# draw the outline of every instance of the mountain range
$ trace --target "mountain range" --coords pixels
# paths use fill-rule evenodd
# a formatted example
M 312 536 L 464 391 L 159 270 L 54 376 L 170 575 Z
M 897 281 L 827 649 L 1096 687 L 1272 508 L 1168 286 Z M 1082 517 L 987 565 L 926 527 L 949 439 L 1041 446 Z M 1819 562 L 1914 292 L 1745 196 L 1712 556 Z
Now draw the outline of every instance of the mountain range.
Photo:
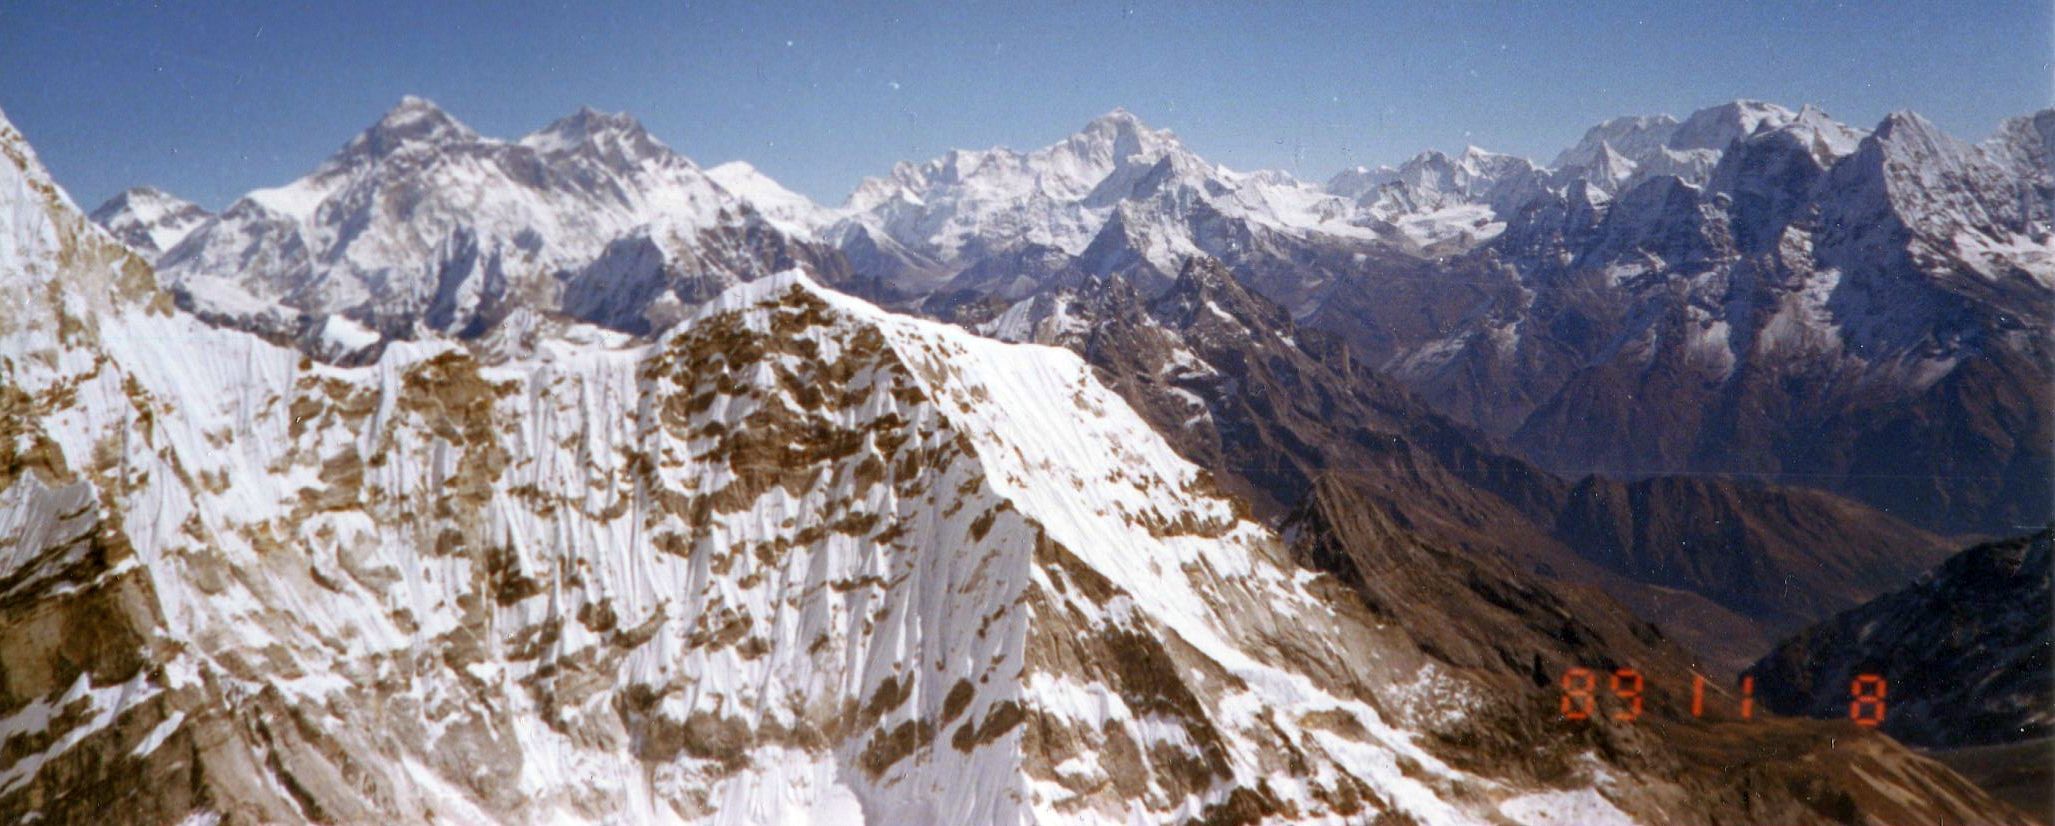
M 247 195 L 216 215 L 152 189 L 126 192 L 85 219 L 6 126 L 0 285 L 17 311 L 0 318 L 1 517 L 14 537 L 0 581 L 0 725 L 8 730 L 0 813 L 66 821 L 121 800 L 166 821 L 208 811 L 235 820 L 369 819 L 972 822 L 2026 822 L 1962 778 L 1874 733 L 1802 720 L 1699 719 L 1672 697 L 1651 699 L 1646 723 L 1568 727 L 1553 714 L 1563 668 L 1633 664 L 1667 685 L 1738 670 L 1782 635 L 1903 585 L 1947 555 L 1943 536 L 2046 518 L 2047 339 L 2050 112 L 2008 123 L 1993 142 L 1969 148 L 1904 115 L 1867 132 L 1755 102 L 1603 124 L 1549 166 L 1474 149 L 1310 182 L 1216 166 L 1122 110 L 1041 151 L 963 151 L 866 181 L 841 207 L 819 207 L 741 162 L 701 169 L 624 116 L 583 110 L 513 142 L 483 137 L 426 101 L 410 97 L 301 180 Z
M 741 162 L 702 171 L 624 116 L 583 111 L 512 143 L 483 138 L 425 101 L 410 98 L 303 180 L 247 196 L 216 217 L 155 191 L 128 192 L 95 213 L 151 255 L 182 302 L 204 315 L 307 342 L 314 353 L 433 333 L 532 340 L 531 328 L 567 318 L 640 335 L 664 328 L 720 287 L 792 265 L 887 305 L 965 324 L 985 323 L 1045 292 L 1075 289 L 1086 276 L 1123 278 L 1147 298 L 1167 288 L 1191 256 L 1212 257 L 1307 328 L 1338 334 L 1360 358 L 1450 416 L 1560 477 L 1704 474 L 1830 489 L 1938 533 L 2008 534 L 2049 521 L 2055 424 L 2046 395 L 2051 357 L 2044 319 L 2055 313 L 2053 110 L 2008 121 L 1984 145 L 1961 144 L 1912 113 L 1897 113 L 1865 132 L 1818 111 L 1740 100 L 1677 118 L 1636 116 L 1601 123 L 1548 166 L 1472 148 L 1455 158 L 1431 151 L 1395 168 L 1353 168 L 1318 186 L 1275 172 L 1237 172 L 1205 161 L 1176 138 L 1119 109 L 1045 149 L 961 151 L 864 181 L 840 207 L 818 207 Z

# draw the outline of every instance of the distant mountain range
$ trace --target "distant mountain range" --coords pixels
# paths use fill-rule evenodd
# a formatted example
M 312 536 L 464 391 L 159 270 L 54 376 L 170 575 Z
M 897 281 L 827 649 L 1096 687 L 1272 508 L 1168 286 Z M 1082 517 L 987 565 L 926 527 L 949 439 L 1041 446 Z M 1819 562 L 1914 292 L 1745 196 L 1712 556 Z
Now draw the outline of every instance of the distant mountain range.
M 360 343 L 434 335 L 521 341 L 533 327 L 566 318 L 638 334 L 665 328 L 721 287 L 796 264 L 857 295 L 971 324 L 1089 276 L 1123 278 L 1145 298 L 1166 289 L 1190 256 L 1210 256 L 1307 327 L 1338 333 L 1362 359 L 1423 395 L 1431 405 L 1562 477 L 1708 473 L 1818 487 L 1850 495 L 1934 531 L 2005 533 L 2050 519 L 2050 417 L 2047 318 L 2055 313 L 2055 244 L 2050 233 L 2055 110 L 2011 120 L 1983 145 L 1960 144 L 1915 115 L 1895 114 L 1866 132 L 1817 111 L 1740 100 L 1677 118 L 1623 117 L 1596 126 L 1548 166 L 1472 148 L 1455 158 L 1431 151 L 1395 168 L 1352 168 L 1317 186 L 1274 172 L 1240 173 L 1206 162 L 1175 137 L 1116 110 L 1046 149 L 960 151 L 865 181 L 840 207 L 818 207 L 741 162 L 703 171 L 624 116 L 583 111 L 512 143 L 482 137 L 425 101 L 410 98 L 303 180 L 247 196 L 216 217 L 155 191 L 128 192 L 96 211 L 96 219 L 156 261 L 182 301 L 204 316 L 302 341 L 310 351 L 338 358 Z

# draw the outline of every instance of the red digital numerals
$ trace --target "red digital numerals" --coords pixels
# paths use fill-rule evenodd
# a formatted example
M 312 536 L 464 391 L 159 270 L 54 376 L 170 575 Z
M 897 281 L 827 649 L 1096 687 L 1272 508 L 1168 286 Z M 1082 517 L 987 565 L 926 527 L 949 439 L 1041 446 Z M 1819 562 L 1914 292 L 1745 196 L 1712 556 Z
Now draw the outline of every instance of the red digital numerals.
M 1882 724 L 1885 715 L 1888 684 L 1880 675 L 1860 674 L 1851 681 L 1850 689 L 1849 718 L 1860 726 L 1875 727 Z
M 1563 717 L 1570 720 L 1585 720 L 1597 713 L 1597 696 L 1599 680 L 1596 672 L 1583 668 L 1572 668 L 1565 672 L 1561 681 L 1562 691 L 1560 710 Z M 1609 691 L 1623 703 L 1624 708 L 1610 715 L 1616 720 L 1630 722 L 1638 718 L 1643 710 L 1644 678 L 1636 670 L 1623 668 L 1614 671 L 1609 677 Z
M 1587 720 L 1595 713 L 1597 678 L 1592 671 L 1580 667 L 1566 670 L 1561 681 L 1563 693 L 1560 704 L 1562 716 L 1569 720 Z
M 1600 673 L 1584 667 L 1574 667 L 1565 671 L 1560 682 L 1561 693 L 1559 708 L 1562 719 L 1575 721 L 1590 720 L 1599 714 Z M 1849 685 L 1848 719 L 1863 727 L 1878 727 L 1885 721 L 1888 682 L 1878 674 L 1859 674 Z M 1613 720 L 1631 723 L 1643 714 L 1646 685 L 1643 675 L 1631 667 L 1613 670 L 1606 680 L 1605 691 L 1617 700 L 1618 709 L 1609 714 Z M 1755 705 L 1753 676 L 1744 676 L 1739 680 L 1736 708 L 1739 719 L 1753 720 Z M 1690 710 L 1693 717 L 1704 717 L 1707 705 L 1707 679 L 1694 673 L 1691 693 Z

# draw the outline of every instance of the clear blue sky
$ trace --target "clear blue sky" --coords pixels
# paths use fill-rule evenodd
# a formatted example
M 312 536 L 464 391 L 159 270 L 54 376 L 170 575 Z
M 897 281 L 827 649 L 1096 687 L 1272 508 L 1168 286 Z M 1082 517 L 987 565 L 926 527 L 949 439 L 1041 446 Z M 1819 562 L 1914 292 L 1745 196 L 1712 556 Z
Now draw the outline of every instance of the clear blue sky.
M 1736 97 L 1819 104 L 1835 116 L 1867 127 L 1891 109 L 1914 108 L 1962 138 L 1983 139 L 2001 118 L 2050 106 L 2054 23 L 2049 2 L 1731 3 L 1598 4 L 1372 3 L 944 3 L 811 9 L 785 3 L 586 3 L 500 2 L 115 4 L 0 0 L 0 105 L 85 207 L 131 184 L 150 183 L 218 209 L 243 191 L 299 177 L 409 92 L 427 96 L 488 136 L 515 137 L 585 104 L 637 114 L 659 137 L 705 165 L 741 158 L 815 199 L 837 204 L 860 178 L 955 147 L 1045 146 L 1116 105 L 1173 130 L 1205 157 L 1238 168 L 1284 168 L 1317 180 L 1349 164 L 1395 162 L 1425 148 L 1459 149 L 1469 143 L 1547 160 L 1597 120 L 1624 113 L 1676 112 Z

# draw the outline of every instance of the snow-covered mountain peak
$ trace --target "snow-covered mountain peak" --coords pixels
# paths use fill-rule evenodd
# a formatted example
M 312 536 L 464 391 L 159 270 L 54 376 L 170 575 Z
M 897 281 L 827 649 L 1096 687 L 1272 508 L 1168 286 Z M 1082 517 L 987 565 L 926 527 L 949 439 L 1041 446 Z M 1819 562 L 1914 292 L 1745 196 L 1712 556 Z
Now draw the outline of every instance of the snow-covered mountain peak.
M 1553 162 L 1555 168 L 1589 166 L 1603 144 L 1609 144 L 1617 151 L 1623 151 L 1632 156 L 1640 156 L 1657 151 L 1664 147 L 1680 124 L 1675 118 L 1666 114 L 1639 116 L 1624 116 L 1612 118 L 1590 127 L 1576 145 L 1560 153 Z
M 1807 103 L 1789 123 L 1777 128 L 1797 133 L 1808 142 L 1814 153 L 1824 163 L 1852 154 L 1867 133 L 1834 119 L 1818 107 Z
M 206 221 L 212 215 L 198 205 L 149 186 L 138 186 L 115 195 L 90 213 L 91 221 L 105 228 L 126 244 L 147 257 L 153 257 L 174 246 L 188 234 Z
M 1945 144 L 1953 144 L 1957 142 L 1923 116 L 1912 110 L 1897 110 L 1889 113 L 1882 119 L 1872 133 L 1879 142 L 1886 144 L 1937 148 Z
M 1995 147 L 2002 147 L 2005 152 L 2033 155 L 2044 158 L 2055 156 L 2055 107 L 2026 115 L 2006 119 L 1989 142 Z
M 381 158 L 412 149 L 433 149 L 444 145 L 471 143 L 482 139 L 479 134 L 427 99 L 408 94 L 376 122 L 345 145 L 339 158 Z
M 1827 217 L 1849 226 L 1850 238 L 1867 238 L 1873 243 L 1904 243 L 1890 232 L 1892 222 L 1912 231 L 1914 254 L 1931 261 L 1957 259 L 1982 278 L 2006 280 L 2021 274 L 2038 290 L 2055 289 L 2055 195 L 2049 191 L 2049 178 L 2006 142 L 1972 145 L 1954 138 L 1917 113 L 1901 111 L 1887 115 L 1849 157 L 1833 167 L 1831 185 L 1838 196 Z M 1890 224 L 1871 220 L 1880 210 L 1889 210 Z
M 1170 130 L 1152 130 L 1138 117 L 1124 108 L 1117 108 L 1090 121 L 1072 140 L 1094 147 L 1104 146 L 1116 161 L 1138 156 L 1157 156 L 1179 145 L 1177 138 Z
M 1956 139 L 1916 112 L 1901 110 L 1888 113 L 1859 145 L 1857 162 L 1846 174 L 1883 172 L 1885 181 L 1902 194 L 1914 194 L 1916 190 L 1932 190 L 1931 195 L 1945 195 L 1965 188 L 1969 182 L 1948 180 L 1969 173 L 1984 159 L 1976 147 Z M 1948 209 L 1939 203 L 1930 206 Z
M 650 161 L 691 163 L 650 134 L 640 122 L 627 113 L 604 113 L 589 107 L 581 107 L 578 111 L 520 139 L 518 144 L 534 149 L 546 159 L 553 161 L 577 154 L 585 154 L 617 169 L 627 169 Z
M 1775 104 L 1743 99 L 1705 108 L 1694 112 L 1680 124 L 1667 142 L 1669 148 L 1682 151 L 1699 149 L 1723 151 L 1736 141 L 1745 138 L 1761 129 L 1783 127 L 1797 118 L 1796 113 Z
M 811 236 L 817 233 L 833 219 L 833 213 L 807 197 L 789 189 L 747 162 L 738 160 L 725 163 L 706 169 L 705 174 L 723 189 L 752 205 L 756 210 L 788 233 L 801 236 Z
M 130 188 L 114 195 L 93 211 L 95 215 L 105 210 L 156 210 L 167 206 L 177 208 L 192 204 L 153 186 L 143 185 Z
M 1088 122 L 1081 130 L 1059 143 L 1027 154 L 1028 166 L 1051 184 L 1050 192 L 1073 191 L 1081 186 L 1088 192 L 1109 177 L 1133 177 L 1166 157 L 1177 156 L 1191 167 L 1204 167 L 1205 163 L 1190 153 L 1170 131 L 1150 129 L 1141 119 L 1125 109 L 1116 109 Z
M 1150 303 L 1151 311 L 1173 320 L 1177 327 L 1186 327 L 1205 317 L 1239 327 L 1244 319 L 1259 318 L 1269 314 L 1265 310 L 1274 306 L 1256 300 L 1225 265 L 1211 256 L 1196 255 L 1187 258 L 1168 288 Z
M 1796 113 L 1775 104 L 1743 99 L 1697 110 L 1681 121 L 1667 115 L 1616 117 L 1588 129 L 1578 144 L 1556 156 L 1554 188 L 1577 178 L 1591 177 L 1604 189 L 1618 193 L 1658 176 L 1673 175 L 1695 184 L 1704 184 L 1720 160 L 1721 154 L 1737 142 L 1764 131 L 1800 126 L 1808 130 L 1809 140 L 1818 146 L 1815 154 L 1830 158 L 1848 153 L 1861 134 L 1833 121 L 1815 108 Z
M 1983 144 L 1986 153 L 2006 166 L 2020 179 L 2037 182 L 2043 200 L 2048 203 L 2050 213 L 2055 215 L 2055 107 L 2034 113 L 2005 120 L 1994 135 Z

